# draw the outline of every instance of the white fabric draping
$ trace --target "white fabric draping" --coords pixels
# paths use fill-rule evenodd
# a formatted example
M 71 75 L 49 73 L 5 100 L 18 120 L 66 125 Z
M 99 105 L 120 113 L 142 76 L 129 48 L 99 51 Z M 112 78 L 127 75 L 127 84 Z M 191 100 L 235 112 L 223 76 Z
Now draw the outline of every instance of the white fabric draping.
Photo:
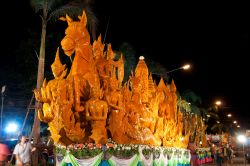
M 71 163 L 73 162 L 80 166 L 94 166 L 99 165 L 99 164 L 101 161 L 103 154 L 103 152 L 98 155 L 94 157 L 86 159 L 79 159 L 75 158 L 72 154 L 70 158 L 70 154 L 67 153 L 67 154 L 64 158 L 63 160 L 59 160 L 57 156 L 56 159 L 56 166 L 60 166 L 64 164 L 65 163 Z M 73 159 L 74 161 L 71 160 Z
M 153 164 L 153 155 L 151 152 L 149 159 L 146 159 L 143 154 L 142 152 L 142 148 L 143 147 L 139 146 L 139 154 L 140 160 L 143 165 L 144 166 L 152 166 Z
M 158 165 L 162 165 L 163 164 L 165 166 L 169 163 L 168 162 L 167 156 L 164 156 L 163 151 L 164 150 L 160 149 L 160 154 L 159 158 L 154 159 L 154 162 Z
M 114 156 L 113 156 L 109 159 L 109 163 L 111 160 L 112 164 L 112 165 L 119 166 L 127 166 L 131 165 L 132 162 L 136 159 L 137 155 L 135 155 L 129 159 L 121 159 Z
M 80 165 L 78 166 L 92 166 L 96 164 L 98 164 L 98 165 L 100 164 L 95 162 L 101 161 L 103 154 L 104 153 L 100 153 L 100 154 L 92 158 L 86 159 L 79 159 L 75 158 L 76 162 Z

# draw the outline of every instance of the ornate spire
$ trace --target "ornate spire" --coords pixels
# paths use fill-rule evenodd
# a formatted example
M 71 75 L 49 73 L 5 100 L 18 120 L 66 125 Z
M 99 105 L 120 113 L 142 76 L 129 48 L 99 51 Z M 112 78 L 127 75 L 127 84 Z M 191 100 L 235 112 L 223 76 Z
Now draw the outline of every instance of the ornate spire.
M 165 91 L 167 87 L 166 86 L 162 77 L 161 77 L 160 81 L 158 85 L 158 90 L 162 90 Z
M 172 92 L 176 92 L 176 87 L 173 79 L 171 83 L 170 90 Z
M 140 81 L 140 83 L 142 87 L 141 93 L 142 95 L 142 101 L 143 103 L 147 103 L 148 101 L 148 77 L 149 75 L 148 68 L 144 60 L 144 58 L 145 57 L 141 56 L 139 57 L 139 61 L 136 67 L 135 72 L 135 77 L 139 79 Z
M 103 59 L 104 55 L 103 53 L 105 44 L 102 43 L 101 38 L 101 33 L 98 38 L 98 39 L 93 42 L 93 47 L 94 57 L 97 59 L 101 57 L 102 57 Z
M 115 53 L 112 49 L 111 43 L 109 43 L 107 47 L 107 59 L 109 60 L 110 59 L 114 59 L 115 55 Z
M 55 59 L 52 65 L 50 66 L 53 68 L 63 68 L 63 66 L 60 60 L 59 53 L 59 48 L 58 46 Z
M 149 94 L 155 93 L 156 90 L 155 89 L 154 81 L 153 80 L 151 72 L 149 75 L 148 86 Z
M 149 73 L 148 72 L 148 68 L 144 60 L 144 58 L 145 57 L 141 56 L 139 57 L 139 61 L 136 67 L 135 72 L 135 76 L 137 77 L 141 77 L 139 76 L 144 75 L 142 76 L 148 78 Z

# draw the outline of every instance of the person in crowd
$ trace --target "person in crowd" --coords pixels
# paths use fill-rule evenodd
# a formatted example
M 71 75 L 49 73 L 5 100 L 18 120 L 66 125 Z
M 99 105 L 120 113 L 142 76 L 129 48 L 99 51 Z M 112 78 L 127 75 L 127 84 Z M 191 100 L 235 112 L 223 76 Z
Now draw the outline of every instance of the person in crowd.
M 216 165 L 218 166 L 222 166 L 223 158 L 223 153 L 222 149 L 218 146 L 217 148 L 216 146 Z
M 16 161 L 16 166 L 31 166 L 31 153 L 37 149 L 35 148 L 33 148 L 30 142 L 26 140 L 26 136 L 22 135 L 19 143 L 17 144 L 16 145 L 14 149 L 13 154 L 15 155 Z
M 223 162 L 226 166 L 228 163 L 228 159 L 229 161 L 228 156 L 229 158 L 228 153 L 228 145 L 227 145 L 225 146 L 224 146 L 222 150 L 223 154 Z
M 7 145 L 2 143 L 0 143 L 0 166 L 5 166 L 7 164 L 7 160 L 8 156 L 10 153 L 10 151 Z
M 232 157 L 233 159 L 233 150 L 231 146 L 230 145 L 227 152 L 228 154 L 228 160 L 230 164 L 233 164 Z

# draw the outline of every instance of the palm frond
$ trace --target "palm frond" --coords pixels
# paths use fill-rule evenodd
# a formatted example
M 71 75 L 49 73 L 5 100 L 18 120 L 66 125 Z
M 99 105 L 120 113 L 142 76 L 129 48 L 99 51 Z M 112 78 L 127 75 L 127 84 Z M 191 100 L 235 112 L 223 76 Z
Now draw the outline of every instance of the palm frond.
M 190 104 L 191 112 L 198 115 L 201 115 L 200 109 L 195 105 L 194 104 Z
M 191 90 L 187 90 L 183 92 L 182 97 L 189 102 L 199 104 L 203 103 L 202 102 L 201 97 L 195 93 Z
M 220 124 L 216 124 L 211 127 L 211 130 L 214 131 L 221 132 L 223 129 L 223 124 L 219 123 Z
M 202 117 L 206 117 L 206 116 L 208 112 L 208 110 L 204 108 L 199 108 L 199 109 L 201 113 Z
M 178 99 L 177 102 L 177 106 L 179 106 L 180 107 L 182 112 L 190 112 L 191 110 L 190 104 L 185 100 L 181 99 Z
M 213 112 L 209 112 L 210 118 L 212 119 L 219 120 L 220 119 L 217 113 Z
M 92 36 L 93 40 L 95 40 L 97 35 L 96 35 L 98 24 L 98 19 L 94 13 L 92 9 L 88 4 L 87 7 L 86 5 L 83 9 L 87 12 L 86 13 L 88 20 L 88 24 L 89 28 L 91 31 Z
M 68 0 L 47 0 L 48 6 L 48 10 L 51 11 L 55 10 L 55 9 L 59 7 L 57 6 L 63 6 L 68 3 L 69 3 Z
M 45 0 L 30 0 L 30 4 L 33 9 L 36 13 L 39 11 L 43 9 L 45 2 Z
M 98 20 L 90 6 L 89 7 L 87 3 L 80 3 L 80 1 L 72 1 L 69 3 L 57 6 L 57 8 L 52 10 L 51 11 L 49 16 L 48 21 L 57 21 L 58 19 L 59 18 L 66 15 L 67 14 L 74 20 L 78 20 L 78 16 L 80 16 L 81 15 L 83 10 L 85 10 L 88 19 L 87 24 L 88 22 L 88 27 L 95 41 L 96 35 Z
M 57 21 L 58 19 L 59 18 L 66 15 L 66 14 L 68 15 L 75 20 L 78 19 L 78 16 L 81 15 L 82 11 L 83 10 L 78 7 L 72 6 L 63 6 L 59 8 L 54 10 L 54 11 L 50 13 L 50 15 L 48 19 L 48 21 Z

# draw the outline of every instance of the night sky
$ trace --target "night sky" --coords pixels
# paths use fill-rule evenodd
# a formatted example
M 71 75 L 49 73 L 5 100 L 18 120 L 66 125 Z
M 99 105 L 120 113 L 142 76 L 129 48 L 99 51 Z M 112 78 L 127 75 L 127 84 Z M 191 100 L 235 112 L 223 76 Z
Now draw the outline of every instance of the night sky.
M 130 0 L 118 1 L 110 1 L 96 0 L 93 6 L 93 10 L 99 20 L 98 31 L 103 37 L 107 31 L 105 43 L 111 43 L 114 50 L 118 49 L 122 42 L 129 42 L 135 50 L 138 57 L 141 55 L 148 55 L 154 60 L 159 62 L 169 70 L 177 68 L 186 63 L 190 63 L 192 67 L 190 71 L 178 71 L 170 73 L 170 77 L 174 79 L 178 90 L 182 92 L 187 89 L 191 89 L 203 99 L 203 105 L 207 107 L 212 105 L 215 100 L 220 99 L 224 102 L 224 107 L 230 107 L 221 111 L 229 111 L 236 116 L 239 122 L 250 127 L 248 118 L 250 114 L 249 103 L 249 76 L 248 71 L 249 62 L 247 59 L 249 55 L 249 45 L 248 41 L 249 29 L 249 18 L 246 4 L 235 3 L 204 3 L 170 3 L 163 1 L 134 1 Z M 16 70 L 13 62 L 14 52 L 15 48 L 19 46 L 21 40 L 25 40 L 26 36 L 24 32 L 29 28 L 35 31 L 40 31 L 40 19 L 34 14 L 27 1 L 16 0 L 5 6 L 10 11 L 2 13 L 1 27 L 2 39 L 3 42 L 1 50 L 1 69 L 0 67 L 1 78 L 0 85 L 11 83 L 3 79 L 12 74 L 8 73 Z M 13 93 L 13 86 L 19 86 L 12 83 L 9 89 Z

